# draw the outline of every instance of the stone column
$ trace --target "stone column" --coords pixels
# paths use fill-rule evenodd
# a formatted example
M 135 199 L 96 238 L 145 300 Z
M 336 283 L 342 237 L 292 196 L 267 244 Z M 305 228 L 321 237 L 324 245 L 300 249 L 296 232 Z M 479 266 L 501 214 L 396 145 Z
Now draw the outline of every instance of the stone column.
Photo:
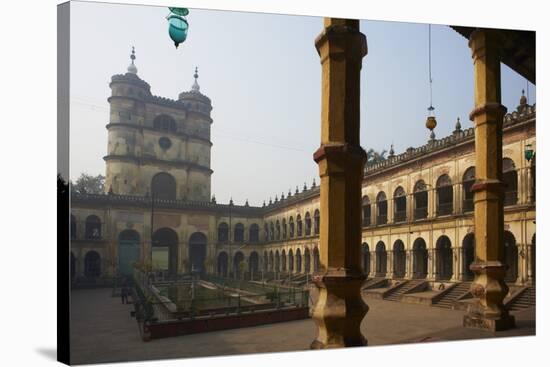
M 317 327 L 317 336 L 311 345 L 311 349 L 319 349 L 358 346 L 367 345 L 367 340 L 360 332 L 360 324 L 368 309 L 361 296 L 360 288 L 365 278 L 361 270 L 361 188 L 366 154 L 359 143 L 360 111 L 360 72 L 363 58 L 367 52 L 366 38 L 359 30 L 359 20 L 324 18 L 324 29 L 314 42 L 321 59 L 322 74 L 321 146 L 314 154 L 314 160 L 319 164 L 320 182 L 320 210 L 321 214 L 320 233 L 320 253 L 321 269 L 313 279 L 320 293 L 312 315 Z
M 394 278 L 394 265 L 393 250 L 389 250 L 388 252 L 387 250 L 387 273 L 386 277 L 390 279 Z
M 532 176 L 532 166 L 528 163 L 525 170 L 526 170 L 526 190 L 527 199 L 526 203 L 529 204 L 533 203 L 533 197 Z
M 535 259 L 533 257 L 533 246 L 531 242 L 526 245 L 527 249 L 526 253 L 527 263 L 527 283 L 531 285 L 535 282 L 534 270 L 532 266 Z
M 504 245 L 503 241 L 504 225 L 502 171 L 502 137 L 503 119 L 506 109 L 501 103 L 501 82 L 499 48 L 499 42 L 496 31 L 484 29 L 477 29 L 471 34 L 469 43 L 472 53 L 474 68 L 474 87 L 475 107 L 469 116 L 475 127 L 475 152 L 476 180 L 472 187 L 474 194 L 474 213 L 476 245 L 475 250 L 475 262 L 469 267 L 476 275 L 470 291 L 479 300 L 470 306 L 463 320 L 463 326 L 485 329 L 493 331 L 509 329 L 515 326 L 514 319 L 503 306 L 503 300 L 508 292 L 508 287 L 504 281 L 507 267 L 501 260 L 504 256 Z
M 427 249 L 428 253 L 428 271 L 427 278 L 432 280 L 435 279 L 435 270 L 434 272 L 435 264 L 435 254 L 433 249 L 429 248 Z
M 466 280 L 464 279 L 465 275 L 464 271 L 464 267 L 465 255 L 464 248 L 461 246 L 462 247 L 458 247 L 457 252 L 458 250 L 458 280 L 462 281 Z
M 460 276 L 460 270 L 459 266 L 460 252 L 458 247 L 452 247 L 453 259 L 453 267 L 452 265 L 453 270 L 453 274 L 451 278 L 452 281 L 457 281 L 461 279 Z
M 411 272 L 412 264 L 412 251 L 410 250 L 406 250 L 405 267 L 406 267 L 405 278 L 408 279 L 412 279 L 412 270 Z

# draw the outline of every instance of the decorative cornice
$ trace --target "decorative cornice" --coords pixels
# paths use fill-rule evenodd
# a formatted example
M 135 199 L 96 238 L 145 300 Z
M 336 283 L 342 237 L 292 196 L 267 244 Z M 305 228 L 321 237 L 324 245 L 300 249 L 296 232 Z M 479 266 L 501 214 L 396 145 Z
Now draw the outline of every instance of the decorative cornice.
M 207 143 L 211 146 L 213 145 L 209 139 L 196 135 L 189 134 L 181 132 L 171 132 L 161 131 L 154 128 L 150 126 L 145 126 L 133 124 L 125 123 L 110 123 L 106 125 L 107 129 L 120 127 L 127 128 L 131 128 L 139 130 L 146 130 L 160 133 L 166 135 L 173 135 L 187 139 L 193 139 L 198 140 L 202 142 Z
M 150 89 L 150 85 L 135 74 L 129 73 L 125 73 L 127 74 L 117 74 L 112 76 L 111 78 L 111 82 L 109 85 L 110 87 L 112 83 L 119 82 L 130 83 L 135 85 L 146 89 L 149 91 Z
M 455 132 L 450 135 L 443 138 L 431 141 L 426 144 L 416 148 L 410 147 L 405 152 L 379 162 L 368 164 L 365 167 L 365 176 L 409 162 L 413 160 L 421 158 L 429 154 L 443 151 L 452 147 L 475 141 L 474 127 Z M 536 105 L 531 106 L 527 105 L 521 112 L 515 111 L 504 115 L 503 120 L 503 129 L 508 129 L 527 121 L 536 119 Z
M 222 215 L 231 213 L 232 215 L 239 214 L 249 216 L 263 216 L 263 211 L 261 207 L 222 204 L 218 204 L 207 201 L 196 201 L 176 199 L 154 199 L 154 207 L 166 209 L 181 209 L 202 210 L 217 213 L 215 214 Z M 147 208 L 151 208 L 152 202 L 152 198 L 147 196 L 122 195 L 114 194 L 84 194 L 71 192 L 71 206 L 83 205 L 104 206 L 127 206 Z
M 172 161 L 162 160 L 152 157 L 148 157 L 140 156 L 142 157 L 119 155 L 107 155 L 102 158 L 106 161 L 114 160 L 123 161 L 130 161 L 141 165 L 149 163 L 158 164 L 163 164 L 168 165 L 179 168 L 186 168 L 195 169 L 200 171 L 204 171 L 212 175 L 213 171 L 209 167 L 203 166 L 196 163 L 185 161 Z
M 307 200 L 314 198 L 319 196 L 320 192 L 320 186 L 316 186 L 301 192 L 294 195 L 265 206 L 265 210 L 266 214 L 273 211 Z

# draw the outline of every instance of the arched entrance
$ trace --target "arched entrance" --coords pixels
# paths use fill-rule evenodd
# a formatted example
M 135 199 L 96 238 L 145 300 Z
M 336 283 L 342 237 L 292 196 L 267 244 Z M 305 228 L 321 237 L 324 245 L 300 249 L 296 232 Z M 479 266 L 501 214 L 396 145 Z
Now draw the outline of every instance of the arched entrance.
M 518 275 L 518 249 L 516 244 L 516 240 L 513 234 L 508 231 L 504 231 L 504 263 L 508 265 L 508 269 L 505 278 L 505 282 L 512 283 L 516 282 Z
M 462 268 L 463 274 L 463 280 L 473 280 L 475 275 L 470 269 L 470 265 L 474 262 L 475 256 L 475 238 L 473 233 L 469 233 L 464 237 L 462 245 L 463 269 Z
M 190 236 L 189 241 L 189 255 L 190 271 L 197 272 L 202 274 L 206 272 L 207 270 L 204 263 L 206 258 L 207 248 L 207 236 L 200 232 L 195 232 Z
M 223 251 L 218 254 L 217 261 L 217 273 L 218 275 L 223 277 L 227 277 L 228 273 L 228 254 Z
M 452 278 L 453 272 L 453 257 L 451 241 L 447 236 L 443 235 L 437 240 L 436 245 L 436 280 L 448 280 Z
M 404 278 L 406 270 L 406 256 L 404 244 L 401 240 L 397 240 L 393 246 L 393 274 L 395 278 Z
M 273 251 L 270 251 L 269 256 L 269 271 L 274 271 L 274 256 Z
M 167 227 L 156 230 L 153 235 L 152 258 L 153 270 L 165 272 L 172 277 L 176 277 L 178 270 L 178 245 L 179 241 L 176 232 L 170 228 L 165 228 Z
M 313 250 L 313 268 L 314 272 L 318 272 L 320 268 L 320 260 L 319 251 L 317 247 L 316 246 Z
M 259 271 L 259 256 L 257 252 L 253 251 L 249 256 L 249 266 L 250 278 L 253 279 L 257 278 Z
M 131 276 L 133 273 L 135 263 L 139 261 L 141 249 L 140 242 L 140 236 L 137 231 L 128 229 L 121 232 L 118 237 L 118 276 Z
M 287 256 L 285 250 L 283 249 L 281 253 L 281 270 L 282 272 L 286 272 L 287 270 Z
M 245 270 L 244 263 L 244 256 L 242 252 L 239 251 L 235 253 L 233 261 L 233 272 L 235 276 L 235 278 L 239 279 L 244 277 Z
M 310 252 L 308 248 L 307 247 L 304 251 L 304 270 L 306 273 L 310 273 L 311 267 L 311 263 Z
M 98 278 L 101 274 L 101 258 L 99 254 L 95 251 L 90 251 L 86 253 L 84 261 L 84 275 L 88 278 L 93 279 Z
M 296 271 L 297 273 L 301 273 L 302 271 L 302 258 L 300 249 L 297 249 L 296 252 Z
M 288 255 L 288 265 L 289 271 L 291 274 L 294 270 L 294 258 L 292 249 L 290 249 Z
M 382 241 L 379 241 L 376 246 L 375 248 L 376 256 L 376 277 L 385 277 L 387 272 L 387 253 L 385 245 Z
M 417 238 L 413 244 L 413 279 L 424 279 L 427 277 L 428 263 L 428 254 L 427 247 L 425 241 L 421 238 Z
M 278 273 L 280 272 L 280 254 L 278 250 L 276 250 L 275 255 L 275 272 Z
M 367 243 L 362 243 L 362 248 L 363 270 L 364 274 L 368 276 L 370 273 L 370 251 L 369 247 Z

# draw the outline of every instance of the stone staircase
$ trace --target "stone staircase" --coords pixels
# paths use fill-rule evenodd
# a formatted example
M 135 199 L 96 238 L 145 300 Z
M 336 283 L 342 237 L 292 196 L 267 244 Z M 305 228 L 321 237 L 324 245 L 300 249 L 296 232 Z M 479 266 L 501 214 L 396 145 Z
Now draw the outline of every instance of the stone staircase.
M 469 293 L 471 282 L 463 282 L 459 283 L 446 293 L 440 298 L 435 301 L 432 305 L 438 307 L 452 309 L 457 301 L 465 297 Z
M 405 294 L 414 289 L 420 286 L 424 283 L 426 283 L 426 281 L 422 279 L 418 279 L 414 280 L 406 281 L 391 289 L 385 293 L 383 298 L 386 300 L 395 301 L 400 301 L 401 297 Z
M 388 280 L 386 278 L 378 277 L 374 277 L 376 278 L 371 278 L 364 282 L 361 289 L 364 290 L 376 288 L 380 288 L 386 286 Z
M 506 306 L 509 311 L 517 311 L 525 309 L 530 307 L 534 307 L 536 304 L 536 287 L 529 287 L 523 291 L 520 295 L 509 302 Z

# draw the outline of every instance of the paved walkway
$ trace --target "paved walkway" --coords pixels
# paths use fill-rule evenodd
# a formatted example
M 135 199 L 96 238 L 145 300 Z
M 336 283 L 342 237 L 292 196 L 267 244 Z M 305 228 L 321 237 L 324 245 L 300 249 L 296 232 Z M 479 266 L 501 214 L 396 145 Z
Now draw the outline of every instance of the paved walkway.
M 120 304 L 120 297 L 111 297 L 111 291 L 107 289 L 72 291 L 72 318 L 71 341 L 72 363 L 78 364 L 127 361 L 168 358 L 176 358 L 307 350 L 315 335 L 314 323 L 310 320 L 302 320 L 284 323 L 190 335 L 143 342 L 140 337 L 137 322 L 129 315 L 134 306 Z M 430 340 L 452 340 L 535 334 L 535 314 L 533 310 L 516 314 L 518 328 L 507 332 L 492 333 L 463 328 L 461 325 L 464 312 L 419 305 L 379 300 L 367 299 L 370 309 L 361 326 L 370 346 L 393 344 L 415 341 L 428 338 Z

